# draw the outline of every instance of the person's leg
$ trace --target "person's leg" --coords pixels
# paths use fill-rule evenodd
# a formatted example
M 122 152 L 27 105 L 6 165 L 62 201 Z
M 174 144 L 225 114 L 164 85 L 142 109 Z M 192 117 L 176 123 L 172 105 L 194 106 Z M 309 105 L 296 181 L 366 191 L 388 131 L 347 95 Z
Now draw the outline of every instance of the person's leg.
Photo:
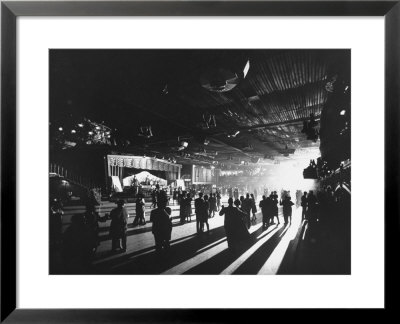
M 160 253 L 162 250 L 162 241 L 158 236 L 154 236 L 155 240 L 155 248 L 157 253 Z
M 127 248 L 127 240 L 126 233 L 123 233 L 121 240 L 122 242 L 122 248 L 125 252 Z
M 164 248 L 167 252 L 168 251 L 170 247 L 170 243 L 168 239 L 165 239 L 164 242 L 163 246 L 164 244 Z
M 200 231 L 200 225 L 201 227 L 199 217 L 196 213 L 196 229 L 198 234 Z
M 207 227 L 207 232 L 209 232 L 209 226 L 208 221 L 207 219 L 205 223 Z

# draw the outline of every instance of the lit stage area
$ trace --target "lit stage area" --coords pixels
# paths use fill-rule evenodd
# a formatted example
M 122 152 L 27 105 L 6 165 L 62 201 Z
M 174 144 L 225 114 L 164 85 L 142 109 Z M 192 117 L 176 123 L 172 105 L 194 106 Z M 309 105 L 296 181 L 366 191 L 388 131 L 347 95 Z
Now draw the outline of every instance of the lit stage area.
M 304 275 L 351 275 L 351 149 L 351 118 L 350 50 L 292 50 L 50 50 L 49 240 L 50 274 L 198 275 Z

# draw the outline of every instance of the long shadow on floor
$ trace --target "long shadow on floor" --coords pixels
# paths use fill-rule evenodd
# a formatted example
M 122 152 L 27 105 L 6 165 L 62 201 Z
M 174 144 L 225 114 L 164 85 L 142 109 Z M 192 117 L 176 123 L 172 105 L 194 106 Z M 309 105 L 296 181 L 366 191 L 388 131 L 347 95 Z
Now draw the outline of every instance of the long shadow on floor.
M 223 226 L 210 230 L 210 234 L 204 233 L 195 236 L 176 245 L 172 245 L 167 255 L 159 256 L 154 251 L 144 255 L 134 256 L 143 252 L 143 250 L 128 254 L 123 256 L 98 265 L 93 270 L 92 272 L 104 274 L 108 273 L 119 274 L 156 274 L 161 273 L 193 257 L 199 249 L 203 249 L 202 254 L 205 250 L 204 247 L 208 246 L 207 249 L 211 248 L 215 242 L 225 237 L 225 231 Z M 135 258 L 132 260 L 128 260 L 133 257 Z
M 134 226 L 132 222 L 127 225 L 128 227 L 127 236 L 128 236 L 145 233 L 153 231 L 152 230 L 152 226 L 143 227 L 139 227 L 143 225 L 138 225 Z M 188 223 L 195 222 L 195 218 L 196 217 L 192 216 L 193 218 L 190 222 L 186 222 L 182 224 L 178 222 L 173 223 L 173 226 L 180 226 Z M 103 235 L 100 235 L 99 240 L 102 241 L 106 241 L 111 239 L 109 235 Z M 109 232 L 109 226 L 105 227 L 101 227 L 99 230 L 99 233 L 104 233 Z M 174 220 L 178 219 L 181 217 L 179 216 L 170 217 Z M 147 221 L 147 224 L 151 224 L 151 222 Z
M 263 229 L 261 226 L 259 229 L 251 234 L 251 238 L 248 242 L 241 245 L 237 251 L 233 252 L 227 249 L 195 267 L 192 268 L 183 274 L 220 274 L 224 270 L 238 258 L 255 244 L 264 237 L 256 238 L 264 231 L 271 230 L 271 226 L 269 229 Z M 267 243 L 272 240 L 276 237 L 279 237 L 280 233 L 284 230 L 284 226 L 274 233 L 272 237 L 265 243 Z M 267 260 L 262 256 L 263 263 Z M 277 244 L 275 239 L 274 243 L 275 242 Z
M 283 227 L 277 231 L 250 256 L 237 270 L 232 273 L 235 274 L 257 274 L 268 259 L 272 253 L 284 236 L 285 235 L 281 235 L 285 230 L 286 227 Z

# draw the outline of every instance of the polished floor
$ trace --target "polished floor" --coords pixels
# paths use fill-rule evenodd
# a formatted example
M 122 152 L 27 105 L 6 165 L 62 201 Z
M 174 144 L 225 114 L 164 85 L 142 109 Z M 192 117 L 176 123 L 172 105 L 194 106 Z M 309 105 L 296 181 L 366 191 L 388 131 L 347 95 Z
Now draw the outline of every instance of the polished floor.
M 238 250 L 233 253 L 228 249 L 223 223 L 225 218 L 217 214 L 209 219 L 210 233 L 197 234 L 194 214 L 190 223 L 179 224 L 179 206 L 172 205 L 173 226 L 170 251 L 166 254 L 160 256 L 155 253 L 153 236 L 150 221 L 145 225 L 133 227 L 133 221 L 135 216 L 134 203 L 128 203 L 126 207 L 130 215 L 127 236 L 127 249 L 125 253 L 111 252 L 111 241 L 108 235 L 109 221 L 100 224 L 100 244 L 95 255 L 90 272 L 96 274 L 262 274 L 266 275 L 283 274 L 318 273 L 319 268 L 315 266 L 315 256 L 312 251 L 319 250 L 314 248 L 319 242 L 307 239 L 307 223 L 301 220 L 301 210 L 294 208 L 292 223 L 284 226 L 280 208 L 280 224 L 271 225 L 268 229 L 262 229 L 261 218 L 261 213 L 257 213 L 257 221 L 250 227 L 251 240 L 240 246 Z M 70 218 L 73 214 L 83 212 L 83 208 L 78 206 L 64 208 L 64 229 L 69 225 Z M 109 212 L 116 204 L 109 202 L 104 202 L 97 208 L 101 216 Z M 343 269 L 327 269 L 321 273 L 341 273 Z M 150 213 L 150 203 L 146 203 L 146 221 Z M 221 202 L 226 204 L 226 198 Z M 324 265 L 329 268 L 329 264 Z

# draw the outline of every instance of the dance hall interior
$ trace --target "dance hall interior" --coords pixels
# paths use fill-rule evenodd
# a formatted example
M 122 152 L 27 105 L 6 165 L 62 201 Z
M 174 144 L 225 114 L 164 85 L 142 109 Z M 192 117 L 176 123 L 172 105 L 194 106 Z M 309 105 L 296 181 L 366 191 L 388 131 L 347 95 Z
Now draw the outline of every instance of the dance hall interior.
M 51 49 L 49 53 L 50 100 L 49 129 L 49 274 L 198 275 L 346 275 L 351 273 L 350 255 L 351 229 L 351 51 L 343 49 L 151 49 Z

